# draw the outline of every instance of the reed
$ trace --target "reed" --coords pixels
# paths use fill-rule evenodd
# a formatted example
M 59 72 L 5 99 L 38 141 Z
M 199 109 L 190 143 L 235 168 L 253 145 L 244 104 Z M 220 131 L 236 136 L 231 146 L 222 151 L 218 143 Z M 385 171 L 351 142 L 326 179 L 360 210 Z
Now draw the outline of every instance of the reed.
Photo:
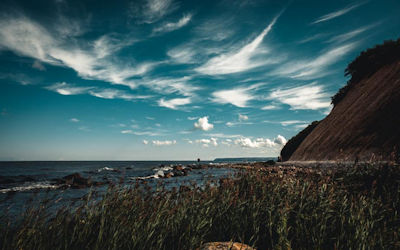
M 274 167 L 242 171 L 229 178 L 199 186 L 195 184 L 191 186 L 172 189 L 167 189 L 161 185 L 154 189 L 142 183 L 137 183 L 129 188 L 111 186 L 101 199 L 95 199 L 92 195 L 85 196 L 85 202 L 73 209 L 65 207 L 58 209 L 56 213 L 51 211 L 52 201 L 47 202 L 27 210 L 23 217 L 16 221 L 11 221 L 4 212 L 0 224 L 0 241 L 2 249 L 195 249 L 205 242 L 216 241 L 238 241 L 262 249 L 389 249 L 400 248 L 400 167 L 392 164 L 361 164 L 350 168 L 337 167 L 328 169 L 320 167 L 308 168 L 284 168 Z

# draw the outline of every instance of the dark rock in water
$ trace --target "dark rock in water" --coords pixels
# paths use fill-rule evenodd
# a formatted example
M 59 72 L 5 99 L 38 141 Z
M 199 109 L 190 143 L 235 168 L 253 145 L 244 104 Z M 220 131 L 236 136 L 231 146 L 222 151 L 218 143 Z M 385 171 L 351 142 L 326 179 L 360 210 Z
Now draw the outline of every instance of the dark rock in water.
M 164 178 L 170 178 L 174 176 L 174 173 L 172 172 L 170 172 L 166 174 L 165 173 Z
M 15 180 L 8 177 L 0 176 L 0 184 L 10 184 L 15 182 Z
M 255 249 L 245 244 L 234 242 L 210 242 L 202 245 L 198 250 L 255 250 Z
M 173 171 L 173 176 L 184 176 L 184 172 L 182 171 Z
M 178 171 L 182 171 L 183 169 L 183 167 L 178 165 L 179 166 L 174 166 L 173 169 Z
M 106 184 L 108 182 L 95 182 L 88 178 L 86 178 L 82 177 L 79 173 L 73 173 L 62 178 L 53 180 L 56 184 L 61 185 L 60 188 L 64 189 L 68 187 L 79 189 L 94 186 L 98 186 Z
M 276 162 L 273 160 L 269 160 L 265 162 L 265 164 L 271 166 L 275 165 Z

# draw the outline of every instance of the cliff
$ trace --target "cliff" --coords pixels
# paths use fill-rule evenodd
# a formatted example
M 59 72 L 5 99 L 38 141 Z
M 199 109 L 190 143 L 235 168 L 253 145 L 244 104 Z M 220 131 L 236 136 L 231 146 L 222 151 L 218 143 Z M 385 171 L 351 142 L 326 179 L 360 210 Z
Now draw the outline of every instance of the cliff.
M 396 41 L 390 41 L 362 53 L 346 68 L 346 74 L 352 76 L 349 81 L 332 99 L 334 107 L 328 116 L 313 127 L 299 133 L 296 143 L 288 144 L 282 149 L 281 156 L 283 160 L 341 160 L 370 159 L 373 155 L 379 159 L 388 159 L 393 153 L 397 153 L 400 148 L 400 39 Z

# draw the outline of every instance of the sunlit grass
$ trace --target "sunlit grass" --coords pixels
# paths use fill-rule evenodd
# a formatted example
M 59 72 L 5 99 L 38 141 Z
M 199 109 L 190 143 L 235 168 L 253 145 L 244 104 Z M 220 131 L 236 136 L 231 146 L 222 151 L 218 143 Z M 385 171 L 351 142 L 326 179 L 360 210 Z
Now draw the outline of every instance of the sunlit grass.
M 19 221 L 7 221 L 7 216 L 3 216 L 0 228 L 1 249 L 195 249 L 205 242 L 216 241 L 239 241 L 261 249 L 385 249 L 400 248 L 400 188 L 400 167 L 389 164 L 374 166 L 365 164 L 351 168 L 272 168 L 241 172 L 232 178 L 200 187 L 195 185 L 174 190 L 167 190 L 160 187 L 155 191 L 142 184 L 135 185 L 128 189 L 115 186 L 110 188 L 100 201 L 88 195 L 84 204 L 72 210 L 65 208 L 51 214 L 47 204 L 27 211 Z

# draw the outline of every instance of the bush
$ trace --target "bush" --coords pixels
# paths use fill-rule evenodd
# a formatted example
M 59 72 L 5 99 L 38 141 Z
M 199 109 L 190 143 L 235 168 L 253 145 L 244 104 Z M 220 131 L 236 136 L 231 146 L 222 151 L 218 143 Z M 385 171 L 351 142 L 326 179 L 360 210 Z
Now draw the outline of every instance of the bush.
M 394 62 L 400 60 L 400 38 L 396 41 L 391 41 L 393 40 L 385 41 L 382 45 L 378 45 L 373 48 L 367 50 L 362 52 L 356 59 L 349 64 L 345 70 L 345 76 L 349 76 L 351 77 L 347 84 L 338 91 L 331 99 L 334 106 L 338 104 L 345 96 L 352 87 L 356 84 L 363 79 L 371 76 L 381 68 L 386 65 L 392 64 Z

